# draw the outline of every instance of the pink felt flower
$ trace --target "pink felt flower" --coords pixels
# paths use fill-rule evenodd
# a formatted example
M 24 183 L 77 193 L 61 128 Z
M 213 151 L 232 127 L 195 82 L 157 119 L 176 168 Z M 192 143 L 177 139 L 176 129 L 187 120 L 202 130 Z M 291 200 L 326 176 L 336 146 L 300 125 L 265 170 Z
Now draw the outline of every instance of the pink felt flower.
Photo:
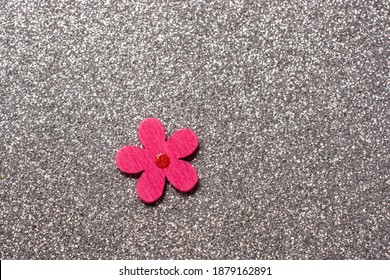
M 165 177 L 177 189 L 183 192 L 187 192 L 194 188 L 198 181 L 198 176 L 196 171 L 191 164 L 181 159 L 191 155 L 196 149 L 198 145 L 198 136 L 190 129 L 183 129 L 176 131 L 166 142 L 166 136 L 164 128 L 160 121 L 154 118 L 148 118 L 141 122 L 138 129 L 138 134 L 140 141 L 144 148 L 133 146 L 126 146 L 119 150 L 116 155 L 116 165 L 122 172 L 134 174 L 144 171 L 141 176 L 136 185 L 136 191 L 141 200 L 147 203 L 154 203 L 163 195 L 165 184 Z

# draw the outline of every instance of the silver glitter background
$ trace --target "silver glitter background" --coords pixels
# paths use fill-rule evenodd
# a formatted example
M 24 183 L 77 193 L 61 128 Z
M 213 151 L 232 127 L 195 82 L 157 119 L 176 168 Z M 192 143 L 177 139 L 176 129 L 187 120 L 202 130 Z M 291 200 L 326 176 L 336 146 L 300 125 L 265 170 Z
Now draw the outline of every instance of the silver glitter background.
M 170 1 L 166 3 L 114 1 L 0 1 L 0 92 L 1 96 L 0 181 L 1 209 L 0 248 L 2 259 L 148 259 L 152 258 L 199 259 L 389 259 L 390 118 L 389 113 L 389 1 L 272 1 L 237 2 Z M 163 199 L 156 206 L 146 206 L 137 197 L 135 191 L 136 178 L 121 174 L 114 164 L 115 152 L 125 145 L 138 145 L 137 126 L 142 119 L 151 116 L 161 119 L 169 135 L 179 128 L 192 127 L 200 137 L 200 150 L 192 161 L 200 176 L 200 185 L 193 193 L 183 195 L 168 185 Z

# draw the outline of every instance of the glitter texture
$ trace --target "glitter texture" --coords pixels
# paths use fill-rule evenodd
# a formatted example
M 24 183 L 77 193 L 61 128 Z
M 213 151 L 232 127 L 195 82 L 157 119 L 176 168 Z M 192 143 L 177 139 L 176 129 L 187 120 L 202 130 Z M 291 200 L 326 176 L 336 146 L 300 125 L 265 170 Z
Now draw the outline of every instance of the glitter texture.
M 298 259 L 389 259 L 389 207 L 390 129 L 388 60 L 389 54 L 389 1 L 274 1 L 232 2 L 178 1 L 166 3 L 115 1 L 10 1 L 0 3 L 0 214 L 0 257 L 6 259 L 189 259 L 249 259 L 253 258 Z M 189 194 L 183 194 L 170 187 L 166 188 L 167 195 L 154 207 L 139 202 L 134 187 L 137 179 L 124 176 L 115 167 L 115 153 L 121 147 L 138 143 L 137 126 L 146 117 L 160 118 L 169 133 L 186 126 L 195 130 L 201 147 L 192 161 L 199 174 L 199 186 Z

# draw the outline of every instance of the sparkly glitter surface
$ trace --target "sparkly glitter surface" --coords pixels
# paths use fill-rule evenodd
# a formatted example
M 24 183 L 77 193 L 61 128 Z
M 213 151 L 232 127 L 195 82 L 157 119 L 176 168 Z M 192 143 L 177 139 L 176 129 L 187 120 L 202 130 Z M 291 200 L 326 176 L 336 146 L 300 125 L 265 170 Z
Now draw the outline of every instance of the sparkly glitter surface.
M 390 259 L 389 242 L 390 127 L 388 70 L 389 1 L 278 1 L 228 2 L 178 1 L 161 4 L 109 1 L 99 3 L 84 1 L 14 1 L 1 1 L 0 8 L 0 156 L 0 245 L 1 257 L 7 259 L 171 259 L 236 259 L 259 258 L 292 259 Z M 200 147 L 192 162 L 199 174 L 199 187 L 189 194 L 183 194 L 168 185 L 163 199 L 156 206 L 147 206 L 138 199 L 135 190 L 136 178 L 123 176 L 115 167 L 115 152 L 125 145 L 138 145 L 137 126 L 145 117 L 157 117 L 164 123 L 169 135 L 180 128 L 189 127 L 199 135 Z

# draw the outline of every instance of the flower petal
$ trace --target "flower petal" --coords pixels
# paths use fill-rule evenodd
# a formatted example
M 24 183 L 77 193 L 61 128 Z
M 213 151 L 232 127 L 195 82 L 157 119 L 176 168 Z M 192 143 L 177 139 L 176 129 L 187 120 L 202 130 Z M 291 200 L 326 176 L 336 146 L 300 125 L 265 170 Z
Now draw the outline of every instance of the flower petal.
M 153 203 L 157 201 L 163 194 L 165 185 L 165 177 L 164 172 L 159 169 L 155 168 L 153 169 L 147 169 L 141 176 L 136 185 L 136 189 L 137 193 L 141 200 L 147 203 Z
M 162 146 L 166 139 L 166 135 L 165 132 L 164 127 L 160 121 L 154 118 L 147 118 L 140 123 L 138 130 L 138 135 L 142 145 L 152 153 L 160 152 Z
M 170 153 L 170 155 L 174 156 L 177 158 L 183 158 L 188 156 L 192 154 L 196 149 L 198 145 L 198 138 L 194 131 L 190 129 L 183 129 L 176 131 L 168 140 L 166 145 Z
M 189 191 L 194 188 L 198 181 L 198 177 L 197 173 L 195 169 L 192 165 L 187 162 L 180 160 L 171 161 L 170 165 L 166 171 L 166 174 L 169 182 L 177 189 L 183 192 Z
M 132 174 L 141 172 L 141 171 L 145 170 L 145 166 L 147 165 L 148 160 L 148 156 L 145 150 L 139 147 L 133 146 L 125 146 L 117 152 L 116 157 L 116 164 L 119 169 L 123 172 L 128 173 L 132 173 Z

